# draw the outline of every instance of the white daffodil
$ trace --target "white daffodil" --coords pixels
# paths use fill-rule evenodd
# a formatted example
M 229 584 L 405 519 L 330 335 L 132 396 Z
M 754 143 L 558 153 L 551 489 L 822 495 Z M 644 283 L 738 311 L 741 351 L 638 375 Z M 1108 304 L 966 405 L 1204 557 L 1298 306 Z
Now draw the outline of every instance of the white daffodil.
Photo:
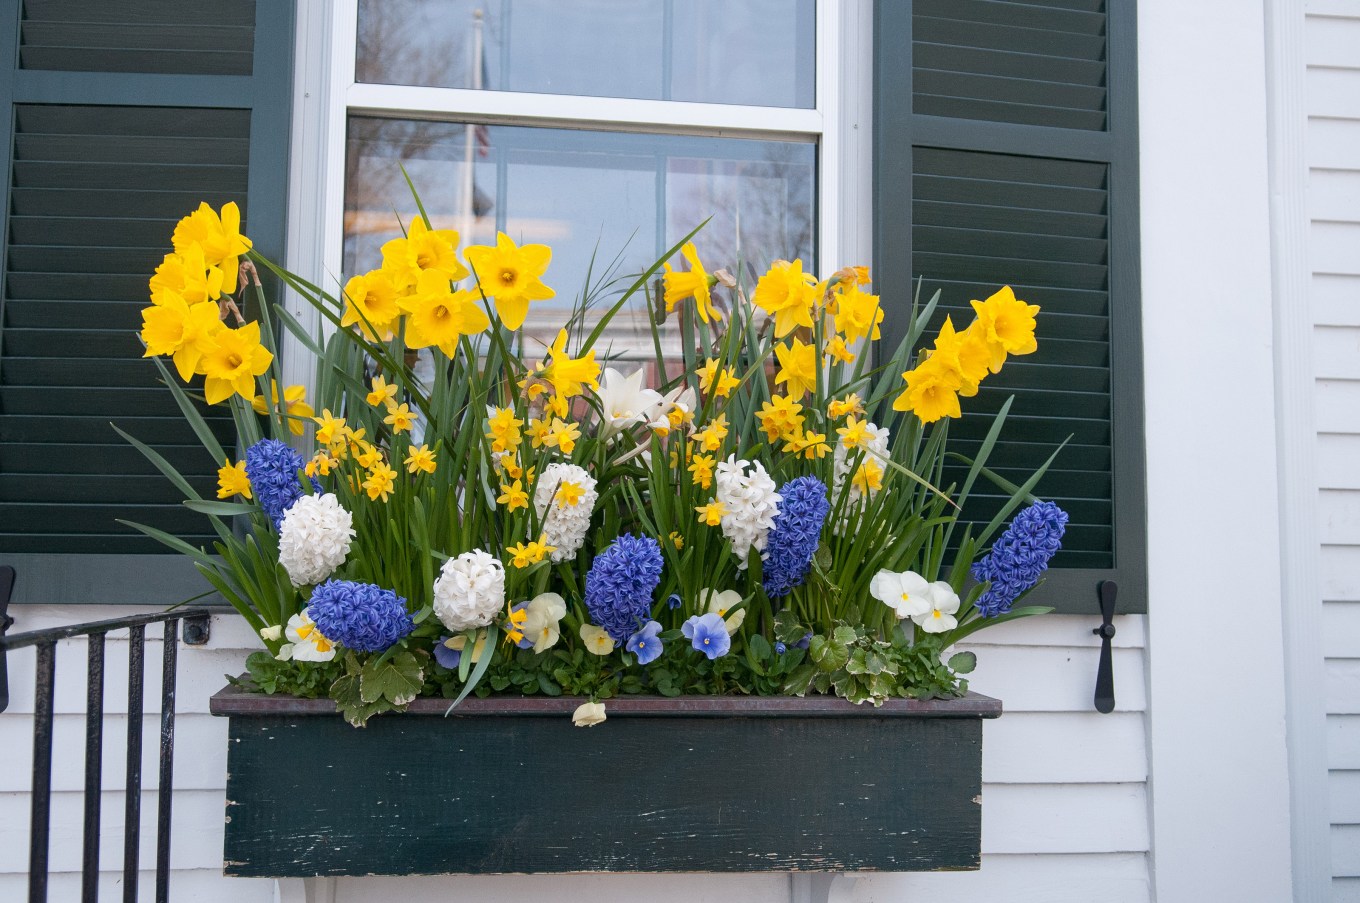
M 912 620 L 927 633 L 940 633 L 953 629 L 958 623 L 955 614 L 960 608 L 960 598 L 948 583 L 943 581 L 937 581 L 929 585 L 928 599 L 930 600 L 930 608 L 925 613 L 912 615 Z
M 601 435 L 606 437 L 646 420 L 649 410 L 661 403 L 662 397 L 659 393 L 642 385 L 645 374 L 641 368 L 626 376 L 613 368 L 606 367 L 595 395 L 599 398 L 602 412 Z
M 725 627 L 729 636 L 734 635 L 743 623 L 746 616 L 746 609 L 740 609 L 728 617 L 727 612 L 742 601 L 742 596 L 738 591 L 728 590 L 719 592 L 711 589 L 699 590 L 698 597 L 700 604 L 706 606 L 707 612 L 716 614 L 723 618 Z
M 591 727 L 606 720 L 605 706 L 601 703 L 591 702 L 586 702 L 577 707 L 573 714 L 573 724 L 578 727 Z
M 870 583 L 870 592 L 873 597 L 894 609 L 899 619 L 929 614 L 933 609 L 931 585 L 920 575 L 912 571 L 894 572 L 884 569 L 875 574 Z M 957 610 L 957 597 L 954 609 Z
M 580 626 L 579 633 L 588 651 L 595 655 L 604 656 L 608 655 L 614 650 L 616 643 L 612 637 L 603 628 L 587 623 Z
M 525 610 L 526 617 L 521 629 L 526 640 L 532 642 L 534 652 L 543 652 L 555 645 L 560 637 L 559 623 L 566 613 L 565 601 L 559 594 L 547 592 L 539 595 L 529 602 Z
M 321 662 L 332 660 L 336 654 L 333 643 L 323 636 L 306 611 L 290 616 L 284 634 L 288 642 L 282 645 L 275 657 L 281 661 L 291 660 Z

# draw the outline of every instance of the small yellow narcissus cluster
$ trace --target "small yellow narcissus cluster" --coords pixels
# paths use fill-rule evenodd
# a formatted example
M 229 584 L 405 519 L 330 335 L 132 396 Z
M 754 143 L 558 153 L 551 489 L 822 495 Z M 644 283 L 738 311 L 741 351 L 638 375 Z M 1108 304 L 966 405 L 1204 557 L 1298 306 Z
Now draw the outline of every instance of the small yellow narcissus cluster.
M 958 398 L 975 396 L 980 383 L 988 373 L 999 373 L 1008 355 L 1025 355 L 1037 350 L 1035 316 L 1041 308 L 1018 299 L 1007 285 L 984 301 L 971 301 L 977 317 L 963 332 L 956 332 L 950 318 L 946 318 L 933 347 L 916 367 L 901 374 L 907 386 L 894 401 L 894 410 L 912 412 L 926 424 L 945 417 L 958 418 L 961 414 Z

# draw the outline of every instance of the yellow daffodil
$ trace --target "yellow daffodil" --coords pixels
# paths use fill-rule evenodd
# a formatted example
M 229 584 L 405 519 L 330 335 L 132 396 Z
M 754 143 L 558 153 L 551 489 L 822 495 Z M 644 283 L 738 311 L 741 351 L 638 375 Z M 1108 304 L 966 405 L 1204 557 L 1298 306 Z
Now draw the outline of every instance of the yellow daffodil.
M 835 330 L 843 335 L 846 341 L 853 342 L 865 337 L 875 340 L 880 338 L 880 325 L 884 316 L 880 303 L 879 296 L 862 292 L 857 285 L 843 285 L 842 290 L 835 294 L 836 311 L 834 317 Z
M 209 267 L 205 262 L 202 247 L 195 243 L 187 246 L 183 252 L 167 254 L 149 281 L 150 296 L 153 304 L 163 304 L 166 293 L 173 293 L 191 304 L 218 300 L 221 296 L 224 276 L 221 267 Z
M 695 509 L 698 514 L 698 521 L 709 526 L 718 526 L 721 522 L 723 515 L 726 514 L 726 508 L 723 502 L 715 500 L 703 506 L 698 506 Z
M 850 351 L 844 339 L 839 335 L 834 335 L 830 341 L 826 344 L 826 353 L 836 360 L 842 363 L 853 363 L 856 358 L 856 354 Z
M 489 327 L 490 321 L 474 292 L 466 290 L 450 291 L 448 278 L 442 271 L 424 270 L 416 278 L 414 295 L 399 299 L 399 306 L 409 313 L 405 336 L 407 347 L 413 349 L 436 346 L 449 358 L 455 357 L 458 340 L 461 336 L 479 334 Z
M 144 357 L 171 355 L 177 371 L 183 380 L 188 382 L 199 369 L 204 355 L 212 348 L 216 335 L 226 328 L 221 322 L 217 305 L 211 302 L 190 304 L 176 294 L 168 291 L 161 294 L 162 302 L 141 310 L 143 325 L 140 335 L 146 346 Z
M 826 440 L 826 435 L 809 430 L 797 435 L 792 435 L 787 438 L 783 451 L 790 454 L 800 454 L 808 460 L 820 459 L 832 450 Z
M 236 394 L 253 401 L 255 393 L 255 378 L 266 373 L 274 356 L 260 344 L 259 322 L 252 322 L 236 329 L 223 328 L 214 335 L 211 349 L 204 354 L 200 366 L 205 375 L 205 398 L 209 404 L 217 404 Z
M 345 441 L 346 435 L 346 423 L 344 419 L 335 417 L 328 409 L 323 409 L 322 416 L 312 418 L 317 425 L 315 437 L 318 444 L 323 446 L 332 447 Z
M 991 372 L 998 373 L 1008 355 L 1026 355 L 1037 350 L 1035 315 L 1040 311 L 1040 307 L 1017 299 L 1009 286 L 1005 286 L 982 302 L 974 300 L 970 302 L 976 314 L 976 321 L 970 329 L 977 327 L 992 357 L 989 364 Z
M 416 414 L 410 409 L 408 404 L 404 403 L 398 405 L 389 403 L 387 416 L 382 421 L 391 427 L 394 434 L 398 434 L 410 431 L 415 424 Z
M 228 459 L 225 466 L 218 469 L 218 483 L 217 498 L 226 499 L 236 495 L 249 499 L 253 498 L 251 486 L 245 470 L 245 461 L 240 461 L 233 465 Z
M 504 627 L 507 634 L 507 640 L 516 644 L 524 639 L 523 626 L 528 617 L 527 611 L 522 608 L 511 609 Z
M 513 452 L 506 452 L 497 454 L 495 461 L 508 477 L 512 479 L 520 479 L 523 475 L 523 469 L 516 456 Z
M 404 462 L 408 473 L 413 474 L 420 472 L 431 474 L 436 471 L 436 455 L 425 443 L 416 448 L 410 448 Z
M 616 643 L 603 628 L 585 622 L 578 630 L 588 652 L 600 656 L 607 656 L 616 648 Z M 598 719 L 603 721 L 603 716 Z
M 697 485 L 704 489 L 710 488 L 712 483 L 715 465 L 715 459 L 713 455 L 695 455 L 691 461 L 688 469 Z
M 587 385 L 592 389 L 598 389 L 598 380 L 600 373 L 600 366 L 595 361 L 595 352 L 593 348 L 585 357 L 572 359 L 566 351 L 567 331 L 562 329 L 548 350 L 550 357 L 549 363 L 540 369 L 537 374 L 541 379 L 551 384 L 556 395 L 562 398 L 570 398 L 581 394 Z
M 357 326 L 362 334 L 371 341 L 388 341 L 394 336 L 394 326 L 401 313 L 397 300 L 397 290 L 387 271 L 379 269 L 351 278 L 344 287 L 345 306 L 341 321 L 341 327 Z
M 581 433 L 578 425 L 558 418 L 554 418 L 548 435 L 545 440 L 545 445 L 558 448 L 565 454 L 571 454 L 574 449 L 576 441 L 580 438 Z
M 176 252 L 184 256 L 192 244 L 201 248 L 206 267 L 220 267 L 222 274 L 222 291 L 230 295 L 236 291 L 239 256 L 246 253 L 252 246 L 250 239 L 240 234 L 240 212 L 236 202 L 229 202 L 223 206 L 220 217 L 207 203 L 201 203 L 195 211 L 179 221 L 172 234 L 172 243 Z
M 871 438 L 867 421 L 861 421 L 852 416 L 847 421 L 846 425 L 837 429 L 841 444 L 848 450 L 864 445 Z
M 305 386 L 299 385 L 290 386 L 285 389 L 282 405 L 280 402 L 277 381 L 270 379 L 272 405 L 276 408 L 282 407 L 291 433 L 300 436 L 304 431 L 304 421 L 314 417 L 314 409 L 305 400 Z M 257 414 L 264 415 L 268 413 L 264 396 L 258 393 L 252 400 L 252 408 Z
M 722 367 L 716 359 L 708 358 L 703 366 L 696 371 L 699 378 L 701 390 L 721 398 L 726 397 L 740 384 L 740 380 L 735 376 L 732 367 Z
M 554 551 L 555 547 L 548 545 L 542 541 L 543 537 L 539 540 L 516 544 L 506 547 L 506 551 L 512 556 L 511 561 L 512 566 L 522 569 L 542 561 L 545 556 Z
M 567 417 L 570 409 L 570 403 L 567 398 L 560 395 L 554 395 L 546 401 L 545 409 L 556 417 L 564 419 Z
M 800 399 L 806 394 L 815 390 L 816 380 L 817 360 L 816 347 L 812 344 L 802 342 L 794 336 L 788 344 L 781 343 L 775 346 L 775 352 L 780 368 L 775 380 L 776 385 L 785 384 L 787 393 L 791 398 Z
M 366 403 L 374 407 L 385 407 L 394 402 L 398 391 L 398 385 L 387 382 L 383 376 L 380 374 L 375 376 L 371 385 L 371 390 L 366 396 Z
M 374 468 L 382 459 L 382 454 L 381 450 L 366 442 L 361 442 L 357 443 L 358 450 L 355 455 L 356 463 L 361 467 L 367 469 Z
M 852 477 L 852 485 L 858 489 L 863 495 L 868 495 L 872 492 L 876 492 L 882 488 L 883 477 L 884 473 L 883 469 L 874 459 L 866 457 Z
M 668 537 L 674 548 L 678 551 L 683 549 L 684 545 L 684 541 L 682 536 L 679 532 L 671 531 Z
M 762 409 L 755 415 L 766 434 L 768 442 L 774 442 L 787 436 L 801 432 L 804 423 L 803 406 L 788 396 L 774 395 L 770 401 L 762 403 Z
M 470 271 L 457 259 L 456 249 L 459 239 L 457 231 L 447 229 L 435 230 L 428 229 L 422 217 L 412 218 L 406 238 L 392 239 L 382 245 L 383 269 L 390 277 L 396 290 L 400 292 L 418 284 L 422 273 L 441 276 L 446 291 L 450 282 L 456 282 L 466 277 Z M 481 332 L 484 327 L 473 331 Z
M 689 262 L 691 268 L 689 272 L 674 271 L 669 261 L 664 264 L 665 273 L 663 277 L 665 307 L 667 312 L 673 311 L 676 304 L 688 297 L 693 297 L 695 301 L 696 311 L 701 320 L 706 323 L 718 320 L 719 314 L 713 304 L 711 294 L 711 278 L 705 270 L 697 254 L 697 250 L 692 242 L 688 242 L 681 247 L 682 256 Z
M 497 503 L 506 506 L 508 512 L 512 512 L 520 508 L 528 508 L 529 499 L 521 481 L 515 480 L 509 484 L 502 483 L 500 487 L 501 493 L 497 498 Z
M 963 332 L 955 332 L 951 317 L 947 317 L 928 356 L 936 365 L 953 371 L 958 378 L 960 385 L 958 392 L 961 396 L 970 397 L 977 394 L 979 383 L 987 375 L 993 357 L 981 330 L 976 322 Z
M 496 246 L 469 246 L 465 253 L 475 272 L 479 286 L 485 295 L 494 299 L 496 310 L 505 326 L 512 330 L 519 329 L 524 323 L 531 302 L 552 299 L 556 292 L 541 281 L 551 259 L 551 248 L 541 244 L 518 245 L 502 232 L 498 232 Z
M 728 434 L 728 427 L 725 414 L 721 414 L 713 420 L 702 430 L 694 436 L 694 441 L 707 451 L 716 451 L 720 449 L 724 440 Z
M 310 477 L 328 476 L 333 468 L 338 466 L 338 460 L 324 451 L 320 451 L 309 460 L 304 467 L 305 474 Z
M 582 486 L 570 480 L 562 480 L 559 484 L 553 498 L 554 504 L 559 508 L 568 508 L 577 506 L 585 494 Z
M 929 358 L 915 368 L 902 374 L 907 386 L 894 401 L 893 408 L 899 411 L 912 411 L 924 423 L 934 422 L 944 417 L 960 418 L 961 412 L 957 393 L 964 387 L 958 374 L 939 359 Z
M 503 408 L 487 406 L 488 426 L 485 436 L 491 440 L 491 447 L 494 452 L 512 451 L 518 448 L 522 440 L 520 428 L 524 425 L 524 421 L 515 417 L 515 410 L 509 407 Z
M 371 500 L 378 500 L 380 496 L 383 502 L 387 502 L 389 494 L 393 491 L 394 483 L 397 473 L 385 463 L 380 461 L 372 469 L 363 483 L 363 487 Z
M 542 447 L 546 442 L 551 430 L 552 419 L 546 416 L 542 418 L 531 418 L 528 423 L 528 431 L 532 447 L 536 449 Z
M 798 327 L 812 328 L 812 311 L 823 294 L 825 283 L 818 283 L 814 275 L 803 273 L 801 259 L 791 262 L 779 260 L 759 279 L 752 299 L 754 304 L 775 318 L 774 335 L 781 339 Z
M 830 418 L 837 419 L 850 414 L 860 414 L 864 412 L 862 399 L 856 394 L 850 393 L 843 399 L 834 399 L 828 403 L 827 413 Z

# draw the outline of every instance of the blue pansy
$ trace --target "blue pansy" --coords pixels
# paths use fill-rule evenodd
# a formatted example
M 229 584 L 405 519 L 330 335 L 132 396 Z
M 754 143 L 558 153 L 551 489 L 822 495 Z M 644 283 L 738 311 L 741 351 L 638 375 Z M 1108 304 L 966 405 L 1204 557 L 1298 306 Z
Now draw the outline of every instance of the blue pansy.
M 301 455 L 286 443 L 272 439 L 262 439 L 246 449 L 245 470 L 254 497 L 278 529 L 284 514 L 303 494 L 299 473 L 306 466 Z M 321 493 L 321 485 L 312 478 L 314 492 Z
M 465 639 L 461 634 L 457 636 L 441 636 L 433 649 L 433 654 L 436 662 L 441 666 L 450 670 L 456 669 L 461 661 L 462 649 Z
M 770 599 L 780 599 L 804 581 L 819 543 L 821 531 L 830 506 L 825 485 L 815 477 L 805 476 L 788 481 L 779 490 L 781 500 L 763 557 L 763 586 Z
M 342 580 L 330 580 L 314 589 L 306 611 L 323 635 L 328 639 L 354 651 L 367 652 L 383 652 L 409 634 L 415 627 L 406 607 L 406 600 L 392 591 L 371 584 Z
M 642 628 L 627 639 L 625 649 L 635 655 L 639 664 L 644 665 L 649 664 L 662 654 L 663 645 L 660 636 L 661 626 L 656 620 L 649 620 Z
M 1010 611 L 1016 599 L 1037 584 L 1053 555 L 1059 550 L 1069 515 L 1053 502 L 1037 502 L 1017 514 L 1005 532 L 986 555 L 974 563 L 970 572 L 975 581 L 991 583 L 976 602 L 979 613 L 985 617 L 995 617 Z
M 617 538 L 611 546 L 595 558 L 585 580 L 585 602 L 593 622 L 603 628 L 616 643 L 623 643 L 650 617 L 653 595 L 660 580 L 663 561 L 658 543 L 652 538 L 626 534 Z
M 723 617 L 715 613 L 691 616 L 682 626 L 682 634 L 690 640 L 694 649 L 703 653 L 711 660 L 725 655 L 730 650 L 730 640 Z

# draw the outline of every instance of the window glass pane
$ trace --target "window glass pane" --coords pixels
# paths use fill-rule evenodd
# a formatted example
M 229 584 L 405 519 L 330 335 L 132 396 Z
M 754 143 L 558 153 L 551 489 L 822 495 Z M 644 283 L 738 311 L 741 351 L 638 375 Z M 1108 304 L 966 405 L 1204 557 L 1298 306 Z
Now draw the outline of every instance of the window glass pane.
M 596 285 L 611 267 L 622 283 L 595 295 L 601 310 L 662 253 L 707 217 L 713 217 L 695 240 L 708 272 L 724 267 L 751 285 L 772 260 L 801 258 L 809 270 L 814 269 L 816 145 L 799 142 L 633 134 L 355 117 L 348 126 L 344 276 L 367 271 L 381 265 L 381 244 L 401 234 L 397 216 L 407 222 L 416 211 L 400 167 L 409 173 L 435 226 L 459 231 L 462 244 L 493 244 L 498 229 L 518 242 L 549 244 L 554 254 L 544 281 L 558 293 L 556 299 L 532 304 L 527 333 L 548 340 L 564 324 L 589 275 Z M 613 323 L 609 337 L 614 351 L 651 347 L 645 302 L 639 295 Z
M 372 83 L 805 108 L 814 106 L 815 0 L 570 0 L 359 0 L 356 80 Z

